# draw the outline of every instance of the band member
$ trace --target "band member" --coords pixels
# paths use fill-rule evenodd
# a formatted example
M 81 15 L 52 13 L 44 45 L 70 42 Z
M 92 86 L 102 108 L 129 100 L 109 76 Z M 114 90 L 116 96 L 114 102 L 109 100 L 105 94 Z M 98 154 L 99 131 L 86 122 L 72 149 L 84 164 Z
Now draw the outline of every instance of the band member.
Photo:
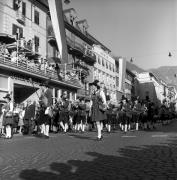
M 138 130 L 139 128 L 139 121 L 140 115 L 142 111 L 141 105 L 139 101 L 138 100 L 137 98 L 134 102 L 134 103 L 132 111 L 132 120 L 135 125 L 135 130 Z
M 131 108 L 129 103 L 128 102 L 127 98 L 123 97 L 122 99 L 122 103 L 121 112 L 120 110 L 119 114 L 121 121 L 121 125 L 122 131 L 123 129 L 125 133 L 126 133 L 128 129 L 128 125 L 130 124 L 130 120 L 132 117 Z
M 13 104 L 11 100 L 10 94 L 6 94 L 6 96 L 2 98 L 4 98 L 6 102 L 6 104 L 2 107 L 3 119 L 3 126 L 5 126 L 6 133 L 5 138 L 8 139 L 12 138 L 12 133 L 13 117 Z
M 59 121 L 62 128 L 65 133 L 68 131 L 69 125 L 69 115 L 70 105 L 69 101 L 67 97 L 67 92 L 65 91 L 61 97 L 60 102 L 60 106 L 59 104 L 60 108 L 60 114 Z
M 141 124 L 142 122 L 142 127 L 145 131 L 147 129 L 147 125 L 148 111 L 147 103 L 143 102 L 142 105 L 141 109 L 142 113 L 140 114 Z
M 80 102 L 78 106 L 78 121 L 79 119 L 78 124 L 78 130 L 79 132 L 80 128 L 83 133 L 85 131 L 86 121 L 86 106 L 84 98 L 80 98 Z
M 43 124 L 41 126 L 41 133 L 43 133 L 47 139 L 48 137 L 49 139 L 49 126 L 51 121 L 52 115 L 53 117 L 52 108 L 52 104 L 53 102 L 51 89 L 49 89 L 49 85 L 46 83 L 45 83 L 43 88 L 42 91 L 41 96 L 40 98 L 43 103 L 43 107 L 45 110 L 43 120 Z
M 92 116 L 92 121 L 96 122 L 98 134 L 98 139 L 99 141 L 102 140 L 103 136 L 102 138 L 102 134 L 101 130 L 102 132 L 101 122 L 104 120 L 106 120 L 106 115 L 105 111 L 107 107 L 105 93 L 103 91 L 104 85 L 103 83 L 99 85 L 99 81 L 97 80 L 93 81 L 95 82 L 89 84 L 91 88 L 92 94 L 92 110 L 91 108 Z M 101 85 L 101 89 L 100 91 L 100 87 Z

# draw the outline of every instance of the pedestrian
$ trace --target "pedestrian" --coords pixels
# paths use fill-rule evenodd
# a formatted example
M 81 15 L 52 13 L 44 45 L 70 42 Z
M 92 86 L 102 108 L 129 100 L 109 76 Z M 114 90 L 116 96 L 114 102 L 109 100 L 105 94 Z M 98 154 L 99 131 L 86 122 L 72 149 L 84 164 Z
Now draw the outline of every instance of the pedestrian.
M 24 104 L 20 104 L 19 118 L 18 127 L 19 125 L 19 134 L 22 134 L 24 124 L 24 120 L 25 110 Z
M 40 118 L 43 118 L 39 120 L 42 122 L 41 123 L 41 132 L 44 136 L 45 138 L 49 138 L 49 126 L 51 123 L 51 119 L 53 115 L 52 108 L 52 93 L 47 82 L 44 85 L 44 89 L 43 87 L 40 99 L 42 104 L 41 110 L 41 114 L 42 113 Z
M 5 126 L 5 132 L 6 130 L 5 138 L 8 139 L 12 138 L 12 133 L 13 117 L 13 102 L 11 100 L 10 94 L 6 94 L 6 96 L 2 97 L 5 99 L 6 103 L 2 108 L 3 116 L 3 126 Z
M 85 132 L 86 120 L 86 107 L 85 100 L 82 96 L 82 98 L 80 98 L 80 102 L 78 106 L 78 131 L 81 130 L 81 132 Z
M 24 122 L 24 134 L 26 134 L 31 135 L 33 130 L 32 127 L 32 121 L 34 120 L 35 114 L 35 104 L 30 100 L 28 100 L 27 103 L 27 105 L 25 109 Z
M 100 81 L 96 80 L 95 81 L 89 84 L 91 88 L 92 94 L 92 104 L 91 113 L 92 121 L 96 122 L 97 130 L 98 135 L 97 138 L 99 141 L 102 140 L 103 136 L 102 135 L 102 131 L 101 122 L 104 120 L 106 120 L 106 114 L 105 112 L 107 107 L 105 93 L 103 91 L 104 84 L 102 82 L 101 87 L 101 91 L 100 88 L 99 82 Z
M 134 104 L 132 110 L 132 121 L 135 126 L 135 130 L 139 130 L 139 123 L 140 115 L 142 111 L 141 103 L 140 103 L 138 99 L 139 98 L 135 99 Z
M 60 105 L 60 114 L 59 119 L 60 125 L 62 128 L 65 134 L 68 130 L 69 126 L 69 117 L 70 105 L 69 101 L 67 97 L 67 93 L 68 92 L 64 91 L 62 97 L 61 95 L 60 103 L 59 107 Z

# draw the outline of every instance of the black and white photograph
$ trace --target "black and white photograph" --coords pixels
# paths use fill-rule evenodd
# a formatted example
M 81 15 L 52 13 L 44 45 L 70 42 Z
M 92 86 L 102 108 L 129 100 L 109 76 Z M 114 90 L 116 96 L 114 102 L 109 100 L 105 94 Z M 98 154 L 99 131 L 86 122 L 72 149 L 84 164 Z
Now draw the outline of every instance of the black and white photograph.
M 0 0 L 0 180 L 177 180 L 177 0 Z

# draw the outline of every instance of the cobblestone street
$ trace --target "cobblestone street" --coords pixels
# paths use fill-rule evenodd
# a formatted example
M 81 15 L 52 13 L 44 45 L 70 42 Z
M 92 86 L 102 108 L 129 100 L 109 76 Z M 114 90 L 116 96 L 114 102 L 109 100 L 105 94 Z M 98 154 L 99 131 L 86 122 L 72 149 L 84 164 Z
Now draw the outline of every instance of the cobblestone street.
M 177 134 L 175 131 L 177 124 L 173 123 L 167 127 L 163 127 L 158 131 L 153 131 L 145 132 L 141 131 L 137 132 L 131 132 L 124 134 L 119 131 L 110 134 L 104 133 L 104 139 L 100 142 L 96 140 L 96 132 L 91 132 L 83 134 L 76 134 L 72 133 L 68 134 L 51 134 L 50 139 L 42 139 L 34 137 L 24 136 L 17 136 L 10 140 L 0 139 L 0 174 L 1 180 L 20 179 L 26 180 L 45 179 L 106 179 L 104 180 L 111 179 L 160 179 L 158 180 L 167 179 L 177 179 Z

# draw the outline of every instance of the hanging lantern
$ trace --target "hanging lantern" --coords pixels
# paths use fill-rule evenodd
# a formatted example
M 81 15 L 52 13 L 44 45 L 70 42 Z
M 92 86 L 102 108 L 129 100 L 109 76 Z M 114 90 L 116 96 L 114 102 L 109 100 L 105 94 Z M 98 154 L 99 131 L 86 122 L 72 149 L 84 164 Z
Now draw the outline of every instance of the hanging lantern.
M 66 4 L 69 4 L 70 2 L 70 0 L 64 0 L 65 5 Z
M 172 55 L 170 51 L 168 56 L 171 57 L 172 57 Z

